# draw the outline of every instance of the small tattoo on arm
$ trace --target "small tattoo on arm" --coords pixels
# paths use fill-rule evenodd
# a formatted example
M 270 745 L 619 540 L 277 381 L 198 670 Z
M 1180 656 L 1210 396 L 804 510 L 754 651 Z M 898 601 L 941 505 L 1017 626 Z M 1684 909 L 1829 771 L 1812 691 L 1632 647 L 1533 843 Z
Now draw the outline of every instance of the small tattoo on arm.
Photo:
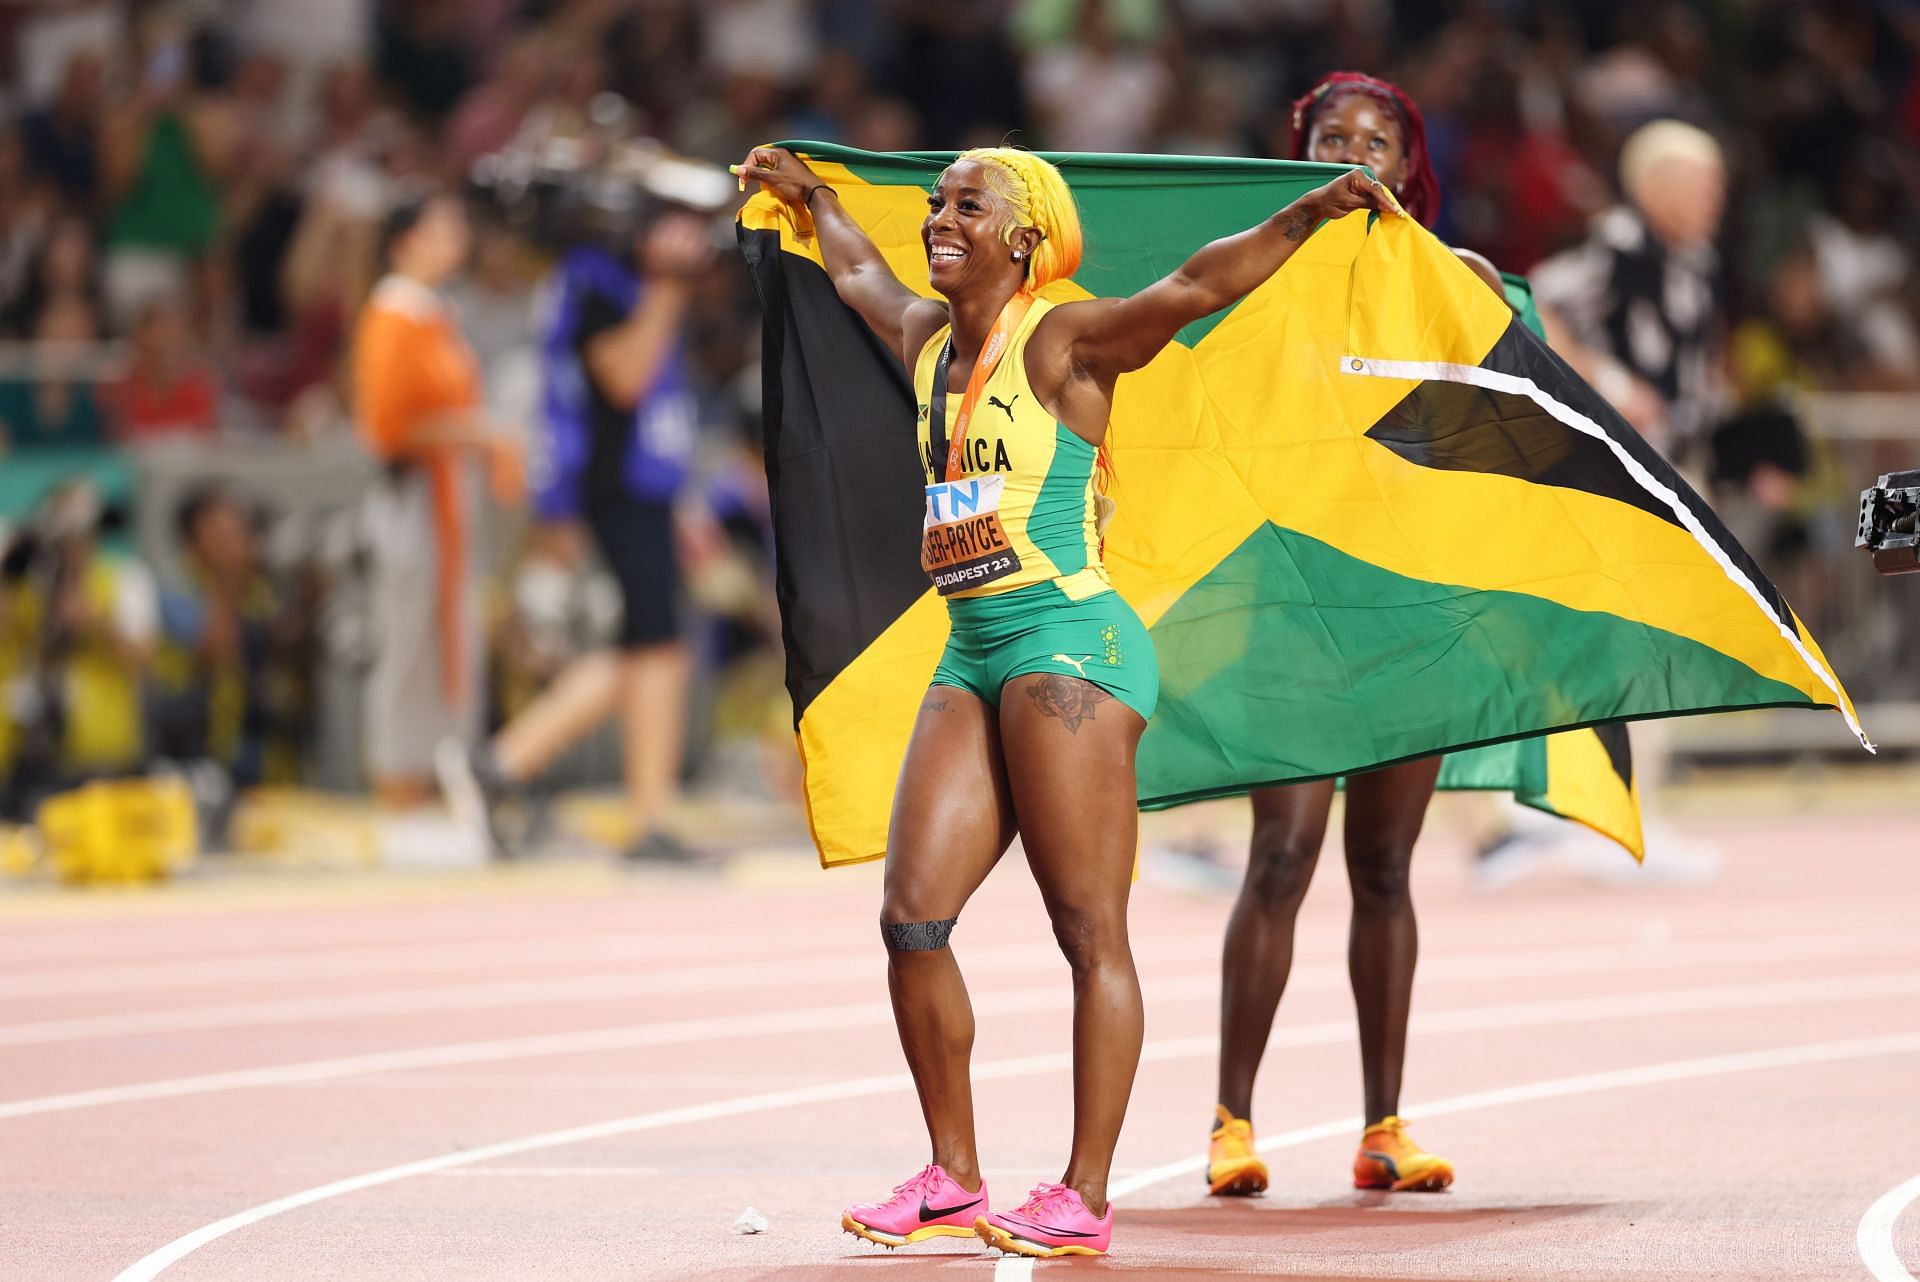
M 947 710 L 950 702 L 945 698 L 936 698 L 929 695 L 923 702 L 920 710 L 931 712 L 943 712 Z
M 1076 734 L 1083 721 L 1094 719 L 1096 706 L 1112 697 L 1104 690 L 1088 682 L 1059 675 L 1047 674 L 1028 687 L 1027 693 L 1041 714 L 1060 719 L 1069 731 Z
M 1316 220 L 1304 211 L 1295 210 L 1284 214 L 1280 225 L 1282 233 L 1288 239 L 1296 243 L 1304 241 L 1312 231 Z

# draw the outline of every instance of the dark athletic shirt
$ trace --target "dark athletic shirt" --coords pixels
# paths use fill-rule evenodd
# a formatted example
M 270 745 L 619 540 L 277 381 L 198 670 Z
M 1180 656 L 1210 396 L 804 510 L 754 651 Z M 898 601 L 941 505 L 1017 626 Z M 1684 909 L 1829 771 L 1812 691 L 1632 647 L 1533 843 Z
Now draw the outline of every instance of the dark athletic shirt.
M 602 292 L 591 292 L 581 307 L 579 325 L 574 340 L 588 394 L 591 438 L 583 483 L 584 498 L 590 506 L 614 502 L 631 502 L 622 479 L 626 474 L 626 453 L 635 436 L 633 408 L 620 406 L 607 399 L 596 380 L 586 355 L 591 340 L 625 322 L 629 314 Z

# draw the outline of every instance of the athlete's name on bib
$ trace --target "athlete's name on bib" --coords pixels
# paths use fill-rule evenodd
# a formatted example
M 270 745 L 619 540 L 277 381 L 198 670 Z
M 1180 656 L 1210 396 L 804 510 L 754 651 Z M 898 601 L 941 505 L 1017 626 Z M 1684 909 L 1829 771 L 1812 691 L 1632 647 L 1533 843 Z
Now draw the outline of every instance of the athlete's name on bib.
M 1004 476 L 987 476 L 925 486 L 926 504 L 921 562 L 943 595 L 964 587 L 974 587 L 1017 573 L 1021 565 L 1002 526 L 998 510 L 1004 487 Z

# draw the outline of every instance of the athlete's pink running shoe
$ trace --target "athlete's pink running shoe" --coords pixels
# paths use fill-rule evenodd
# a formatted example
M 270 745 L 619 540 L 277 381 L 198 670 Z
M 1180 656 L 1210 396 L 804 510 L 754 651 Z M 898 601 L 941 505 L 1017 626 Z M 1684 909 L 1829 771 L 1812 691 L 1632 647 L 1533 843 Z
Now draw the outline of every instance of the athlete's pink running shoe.
M 1103 1218 L 1093 1217 L 1076 1191 L 1064 1185 L 1044 1182 L 1036 1186 L 1026 1202 L 1014 1212 L 985 1215 L 976 1220 L 975 1229 L 984 1242 L 1005 1252 L 1034 1257 L 1105 1254 L 1109 1246 L 1113 1215 L 1111 1204 Z
M 891 1248 L 941 1236 L 964 1237 L 976 1235 L 975 1220 L 989 1212 L 988 1195 L 984 1180 L 977 1192 L 968 1192 L 946 1174 L 941 1166 L 933 1163 L 895 1189 L 887 1201 L 851 1206 L 843 1213 L 842 1226 L 846 1232 Z

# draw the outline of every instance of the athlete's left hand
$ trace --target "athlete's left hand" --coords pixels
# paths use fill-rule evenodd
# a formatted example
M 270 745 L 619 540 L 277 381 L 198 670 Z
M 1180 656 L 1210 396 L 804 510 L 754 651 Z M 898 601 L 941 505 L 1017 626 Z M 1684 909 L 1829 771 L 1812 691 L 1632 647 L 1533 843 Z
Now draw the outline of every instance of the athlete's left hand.
M 1333 220 L 1360 209 L 1374 210 L 1385 216 L 1408 217 L 1385 185 L 1356 167 L 1308 195 L 1305 200 L 1315 207 L 1320 217 Z

